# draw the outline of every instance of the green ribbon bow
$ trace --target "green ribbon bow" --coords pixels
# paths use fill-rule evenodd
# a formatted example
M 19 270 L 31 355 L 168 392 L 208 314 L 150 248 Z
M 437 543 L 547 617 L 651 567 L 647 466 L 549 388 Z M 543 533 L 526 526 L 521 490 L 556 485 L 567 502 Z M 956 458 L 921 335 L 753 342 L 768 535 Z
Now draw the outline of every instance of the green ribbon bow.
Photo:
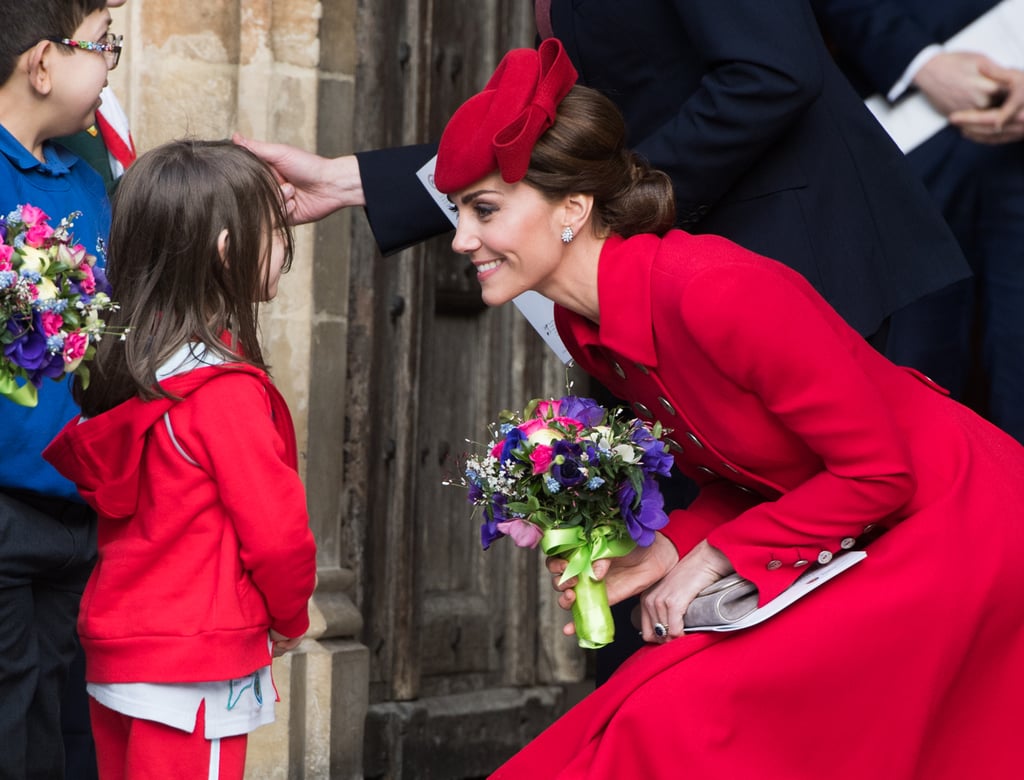
M 38 402 L 38 395 L 35 386 L 28 382 L 19 387 L 14 377 L 8 375 L 4 375 L 0 377 L 0 395 L 4 396 L 17 404 L 27 407 L 35 407 Z
M 565 528 L 555 528 L 545 531 L 541 539 L 541 547 L 546 555 L 565 559 L 569 562 L 559 582 L 561 583 L 578 576 L 578 582 L 574 589 L 576 597 L 572 610 L 579 646 L 585 649 L 596 649 L 611 643 L 614 638 L 614 625 L 608 601 L 605 583 L 594 579 L 593 561 L 624 556 L 635 548 L 636 543 L 631 537 L 621 535 L 621 530 L 611 526 L 598 526 L 591 531 L 589 538 L 581 526 Z

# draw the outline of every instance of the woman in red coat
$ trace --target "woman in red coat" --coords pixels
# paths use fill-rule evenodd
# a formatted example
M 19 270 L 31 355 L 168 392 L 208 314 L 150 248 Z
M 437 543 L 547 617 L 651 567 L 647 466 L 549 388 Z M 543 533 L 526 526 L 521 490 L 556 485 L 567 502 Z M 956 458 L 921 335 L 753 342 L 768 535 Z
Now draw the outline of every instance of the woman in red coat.
M 506 57 L 484 91 L 456 111 L 442 138 L 434 181 L 459 210 L 454 249 L 473 261 L 486 303 L 496 306 L 531 288 L 555 300 L 558 330 L 578 363 L 638 412 L 671 428 L 677 468 L 700 483 L 701 495 L 687 510 L 675 510 L 653 545 L 601 566 L 612 602 L 641 592 L 643 637 L 649 642 L 607 682 L 497 771 L 498 778 L 698 778 L 935 780 L 1018 776 L 1024 766 L 1017 713 L 1024 686 L 1024 448 L 950 398 L 929 380 L 876 354 L 794 271 L 720 238 L 673 231 L 670 182 L 624 149 L 622 119 L 604 97 L 580 87 L 559 43 L 547 40 L 538 50 L 516 50 Z M 683 614 L 696 593 L 734 570 L 756 584 L 762 605 L 782 593 L 797 577 L 847 549 L 864 546 L 868 558 L 761 625 L 729 634 L 684 634 Z

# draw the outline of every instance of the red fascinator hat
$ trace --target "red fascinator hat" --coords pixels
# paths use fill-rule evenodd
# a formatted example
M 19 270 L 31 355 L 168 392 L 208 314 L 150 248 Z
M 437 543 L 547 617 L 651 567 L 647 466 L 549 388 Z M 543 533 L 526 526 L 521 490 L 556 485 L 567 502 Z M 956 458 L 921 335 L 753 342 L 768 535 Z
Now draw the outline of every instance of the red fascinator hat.
M 497 170 L 505 182 L 512 183 L 522 179 L 527 170 L 534 145 L 541 134 L 553 124 L 558 105 L 576 82 L 577 74 L 560 41 L 548 37 L 535 49 L 514 49 L 507 53 L 482 91 L 465 102 L 454 114 L 444 130 L 439 147 L 434 177 L 435 184 L 442 193 L 455 192 Z

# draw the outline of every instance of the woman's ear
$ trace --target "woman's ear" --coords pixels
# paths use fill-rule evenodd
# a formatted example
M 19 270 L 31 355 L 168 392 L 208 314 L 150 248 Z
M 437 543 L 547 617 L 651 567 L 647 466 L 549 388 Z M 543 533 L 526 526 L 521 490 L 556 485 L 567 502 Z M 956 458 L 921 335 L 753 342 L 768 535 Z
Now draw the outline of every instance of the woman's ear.
M 228 263 L 228 253 L 229 235 L 228 230 L 225 228 L 218 234 L 217 245 L 218 252 L 222 261 L 227 265 Z
M 590 221 L 592 213 L 594 200 L 592 195 L 581 193 L 573 193 L 566 196 L 563 204 L 564 210 L 564 219 L 562 224 L 571 228 L 574 234 L 579 235 Z

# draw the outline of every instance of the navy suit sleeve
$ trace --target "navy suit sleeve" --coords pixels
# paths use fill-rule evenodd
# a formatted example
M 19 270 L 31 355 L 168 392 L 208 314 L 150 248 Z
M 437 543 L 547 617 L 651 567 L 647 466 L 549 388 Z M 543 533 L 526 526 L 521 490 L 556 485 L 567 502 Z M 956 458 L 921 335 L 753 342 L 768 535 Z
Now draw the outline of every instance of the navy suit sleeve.
M 452 229 L 452 224 L 426 191 L 416 175 L 416 171 L 437 152 L 435 143 L 356 153 L 366 204 L 365 209 L 371 229 L 382 253 L 388 255 Z
M 675 11 L 690 43 L 696 50 L 706 68 L 697 91 L 681 98 L 678 113 L 654 132 L 634 145 L 654 166 L 668 172 L 675 181 L 681 219 L 690 210 L 704 211 L 712 207 L 801 117 L 822 91 L 824 48 L 816 22 L 805 0 L 733 0 L 725 4 L 719 0 L 674 0 Z
M 891 0 L 813 0 L 813 7 L 829 39 L 838 50 L 842 61 L 853 64 L 874 90 L 884 95 L 894 86 L 916 55 L 929 45 L 941 43 L 905 4 Z

